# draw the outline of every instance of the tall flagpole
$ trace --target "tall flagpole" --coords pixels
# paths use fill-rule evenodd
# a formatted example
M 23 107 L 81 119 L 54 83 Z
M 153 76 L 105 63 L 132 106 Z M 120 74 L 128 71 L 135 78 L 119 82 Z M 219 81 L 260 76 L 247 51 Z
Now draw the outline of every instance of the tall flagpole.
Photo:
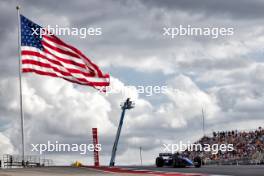
M 203 136 L 205 136 L 205 114 L 203 108 L 202 109 L 202 124 L 203 132 Z
M 18 49 L 19 67 L 19 85 L 20 107 L 21 125 L 21 131 L 22 149 L 22 166 L 24 166 L 25 162 L 25 150 L 24 133 L 24 121 L 23 104 L 22 89 L 22 85 L 21 68 L 21 29 L 20 12 L 20 7 L 18 6 L 15 8 L 17 9 L 18 27 Z

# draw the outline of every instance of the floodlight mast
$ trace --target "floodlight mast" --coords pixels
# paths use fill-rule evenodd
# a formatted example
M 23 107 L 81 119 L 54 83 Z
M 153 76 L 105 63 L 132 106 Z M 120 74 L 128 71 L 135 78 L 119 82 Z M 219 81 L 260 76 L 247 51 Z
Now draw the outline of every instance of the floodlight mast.
M 131 98 L 127 98 L 127 99 L 121 107 L 122 111 L 119 123 L 118 129 L 116 135 L 115 141 L 113 146 L 111 158 L 109 166 L 114 166 L 115 164 L 115 159 L 117 148 L 118 143 L 120 136 L 121 131 L 124 119 L 125 113 L 125 112 L 127 109 L 131 109 L 134 108 L 134 104 L 133 103 L 130 99 Z

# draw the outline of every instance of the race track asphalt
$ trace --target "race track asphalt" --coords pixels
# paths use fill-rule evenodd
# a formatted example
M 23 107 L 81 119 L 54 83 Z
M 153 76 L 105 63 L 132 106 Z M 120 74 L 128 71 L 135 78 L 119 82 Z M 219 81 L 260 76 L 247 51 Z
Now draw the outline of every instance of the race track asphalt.
M 73 167 L 52 167 L 30 168 L 3 169 L 0 169 L 0 176 L 50 176 L 48 175 L 55 176 L 90 176 L 88 175 L 95 176 L 113 175 L 122 176 L 134 176 L 138 175 L 143 176 L 152 176 L 150 175 L 157 176 L 185 176 L 189 175 L 202 176 L 218 175 L 233 176 L 264 176 L 264 165 L 255 165 L 245 166 L 240 165 L 238 166 L 206 166 L 199 168 L 171 168 L 169 167 L 157 168 L 153 166 L 121 166 L 113 168 L 103 167 L 102 168 L 84 167 L 79 168 Z
M 242 176 L 264 176 L 264 165 L 224 165 L 220 166 L 218 165 L 215 165 L 211 166 L 203 166 L 200 168 L 173 168 L 169 167 L 159 168 L 152 166 L 142 166 L 138 167 L 136 166 L 132 167 L 126 166 L 129 168 L 139 170 L 141 169 L 146 170 L 158 171 L 169 172 L 191 173 L 200 173 L 208 175 L 223 175 Z

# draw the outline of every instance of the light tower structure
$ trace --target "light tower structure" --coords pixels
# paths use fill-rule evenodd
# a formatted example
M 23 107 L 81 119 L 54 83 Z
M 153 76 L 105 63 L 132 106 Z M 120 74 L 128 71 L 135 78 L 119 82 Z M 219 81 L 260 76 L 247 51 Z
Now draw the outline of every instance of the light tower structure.
M 125 102 L 122 104 L 121 105 L 121 109 L 122 111 L 120 119 L 119 124 L 117 131 L 116 136 L 112 150 L 112 153 L 110 162 L 109 166 L 111 167 L 115 165 L 115 160 L 116 154 L 118 143 L 120 136 L 121 131 L 124 119 L 125 113 L 125 112 L 127 109 L 131 109 L 135 107 L 135 104 L 129 99 L 131 98 L 127 98 Z

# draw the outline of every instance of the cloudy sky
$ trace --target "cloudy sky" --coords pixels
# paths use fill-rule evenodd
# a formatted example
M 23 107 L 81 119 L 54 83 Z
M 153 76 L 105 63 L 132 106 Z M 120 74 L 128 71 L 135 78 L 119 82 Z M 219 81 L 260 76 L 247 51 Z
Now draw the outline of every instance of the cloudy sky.
M 89 87 L 79 86 L 59 79 L 29 74 L 23 74 L 23 92 L 25 123 L 26 152 L 31 155 L 30 144 L 45 143 L 49 140 L 64 143 L 91 143 L 91 127 L 97 127 L 99 131 L 99 140 L 102 145 L 101 160 L 102 164 L 108 164 L 115 135 L 120 115 L 120 103 L 129 96 L 135 101 L 136 107 L 128 112 L 124 124 L 116 159 L 116 164 L 139 164 L 139 147 L 143 147 L 143 160 L 145 164 L 152 164 L 163 143 L 177 143 L 181 140 L 186 141 L 195 141 L 202 136 L 201 110 L 205 110 L 205 125 L 207 135 L 216 130 L 226 130 L 230 129 L 251 130 L 263 125 L 264 101 L 264 19 L 264 2 L 260 0 L 220 0 L 216 1 L 208 0 L 201 1 L 181 0 L 136 0 L 132 1 L 116 0 L 103 1 L 99 0 L 67 0 L 63 1 L 55 0 L 22 0 L 18 1 L 6 0 L 0 0 L 0 37 L 1 41 L 0 50 L 1 55 L 0 72 L 0 154 L 9 153 L 18 154 L 21 150 L 18 71 L 17 40 L 17 22 L 16 5 L 20 4 L 22 14 L 43 27 L 48 25 L 74 28 L 102 27 L 102 35 L 83 38 L 79 36 L 59 36 L 66 42 L 80 49 L 106 72 L 111 74 L 111 87 L 115 90 L 120 88 L 127 90 L 127 86 L 168 86 L 166 93 L 149 96 L 133 91 L 126 91 L 126 93 L 102 94 Z M 173 39 L 163 35 L 163 27 L 180 27 L 178 25 L 205 28 L 203 27 L 234 28 L 234 36 L 221 36 L 216 39 L 208 36 L 178 36 Z M 52 158 L 59 164 L 70 163 L 76 160 L 80 160 L 84 163 L 92 164 L 92 154 L 82 155 L 75 153 L 45 153 L 46 158 Z

